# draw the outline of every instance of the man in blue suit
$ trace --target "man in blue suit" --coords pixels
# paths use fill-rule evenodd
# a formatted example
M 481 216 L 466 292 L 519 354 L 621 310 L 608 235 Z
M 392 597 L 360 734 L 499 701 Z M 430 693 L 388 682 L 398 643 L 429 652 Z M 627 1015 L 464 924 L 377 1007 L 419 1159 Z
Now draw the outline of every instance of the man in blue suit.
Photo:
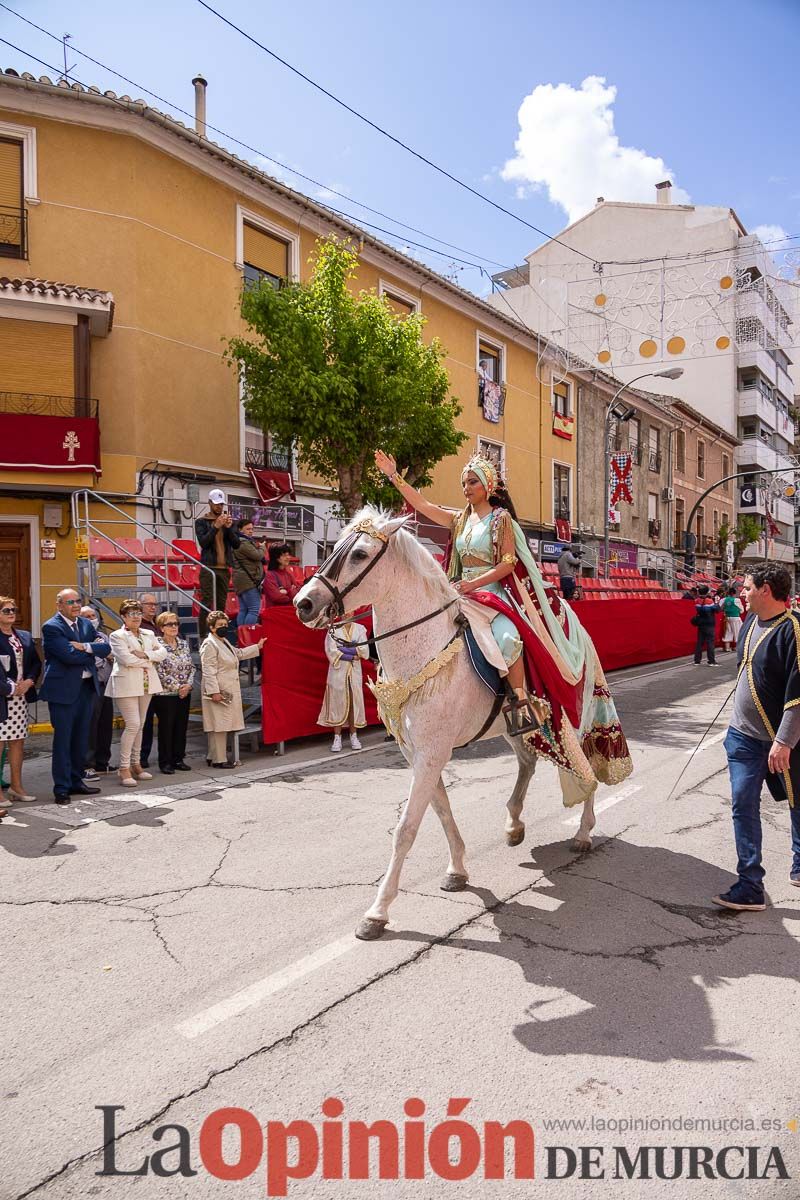
M 87 786 L 83 779 L 90 724 L 95 698 L 100 690 L 95 659 L 105 657 L 112 651 L 107 641 L 94 642 L 97 634 L 89 621 L 78 616 L 82 602 L 76 590 L 64 589 L 57 595 L 57 613 L 42 626 L 45 669 L 41 695 L 48 702 L 51 722 L 53 726 L 52 771 L 56 804 L 69 805 L 71 795 L 99 794 L 100 788 Z

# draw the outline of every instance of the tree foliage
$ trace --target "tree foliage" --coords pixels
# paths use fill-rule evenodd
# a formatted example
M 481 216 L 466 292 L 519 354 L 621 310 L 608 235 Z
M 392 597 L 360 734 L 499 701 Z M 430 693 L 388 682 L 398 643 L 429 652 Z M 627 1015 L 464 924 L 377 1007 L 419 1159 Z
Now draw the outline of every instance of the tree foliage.
M 280 444 L 295 446 L 299 457 L 310 470 L 335 485 L 343 511 L 350 516 L 363 502 L 397 504 L 397 494 L 374 468 L 373 452 L 378 446 L 393 455 L 413 486 L 424 487 L 431 483 L 431 470 L 441 459 L 456 452 L 466 437 L 454 424 L 462 408 L 449 393 L 449 380 L 443 362 L 445 352 L 436 338 L 428 346 L 422 341 L 423 318 L 415 313 L 400 320 L 382 297 L 364 290 L 354 295 L 349 286 L 356 274 L 358 256 L 335 237 L 317 242 L 313 275 L 307 283 L 288 282 L 277 290 L 267 282 L 244 291 L 241 308 L 250 336 L 229 340 L 226 356 L 241 372 L 247 418 L 270 432 Z
M 746 514 L 741 514 L 733 531 L 734 551 L 734 571 L 738 570 L 740 558 L 746 547 L 750 544 L 757 541 L 764 533 L 760 522 L 756 517 Z

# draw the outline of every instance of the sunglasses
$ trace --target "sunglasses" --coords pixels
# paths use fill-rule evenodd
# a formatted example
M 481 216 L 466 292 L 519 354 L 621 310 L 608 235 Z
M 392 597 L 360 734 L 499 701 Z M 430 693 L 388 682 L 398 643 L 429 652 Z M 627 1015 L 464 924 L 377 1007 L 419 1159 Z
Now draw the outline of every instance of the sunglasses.
M 168 621 L 162 623 L 162 628 L 171 627 L 178 627 L 178 621 Z
M 70 605 L 79 605 L 82 603 L 80 599 L 68 599 L 61 602 Z
M 14 607 L 5 607 L 0 610 L 1 615 L 14 615 L 18 610 Z

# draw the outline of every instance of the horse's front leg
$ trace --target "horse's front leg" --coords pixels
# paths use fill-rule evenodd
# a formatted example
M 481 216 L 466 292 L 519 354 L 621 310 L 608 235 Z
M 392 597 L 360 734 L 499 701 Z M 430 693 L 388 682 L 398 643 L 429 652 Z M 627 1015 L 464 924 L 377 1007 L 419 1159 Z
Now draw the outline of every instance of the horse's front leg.
M 431 805 L 439 818 L 447 838 L 450 854 L 446 873 L 440 885 L 441 890 L 450 891 L 462 891 L 468 884 L 468 873 L 464 862 L 465 846 L 454 818 L 445 786 L 441 777 L 431 797 Z
M 515 752 L 518 763 L 518 775 L 511 795 L 507 803 L 507 813 L 505 825 L 505 834 L 507 846 L 517 846 L 523 842 L 525 834 L 525 826 L 521 818 L 524 803 L 530 781 L 536 767 L 536 755 L 520 744 L 521 738 L 508 739 Z
M 439 762 L 434 765 L 427 763 L 415 763 L 413 781 L 409 796 L 393 836 L 393 848 L 388 869 L 380 885 L 375 901 L 356 928 L 356 936 L 362 940 L 374 940 L 382 935 L 389 918 L 389 907 L 398 894 L 400 875 L 404 861 L 415 839 L 424 814 L 433 796 L 440 777 L 443 764 Z

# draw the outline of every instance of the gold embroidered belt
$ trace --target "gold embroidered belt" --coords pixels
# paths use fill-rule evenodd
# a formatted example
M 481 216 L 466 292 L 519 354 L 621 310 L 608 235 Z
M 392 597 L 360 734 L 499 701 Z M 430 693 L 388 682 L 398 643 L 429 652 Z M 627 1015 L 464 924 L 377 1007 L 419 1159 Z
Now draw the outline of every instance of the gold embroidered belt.
M 463 638 L 457 634 L 446 647 L 409 679 L 368 681 L 368 685 L 376 698 L 380 717 L 388 731 L 395 739 L 399 745 L 405 743 L 402 734 L 402 716 L 404 708 L 411 696 L 430 680 L 437 676 L 442 669 L 457 656 L 463 645 Z

